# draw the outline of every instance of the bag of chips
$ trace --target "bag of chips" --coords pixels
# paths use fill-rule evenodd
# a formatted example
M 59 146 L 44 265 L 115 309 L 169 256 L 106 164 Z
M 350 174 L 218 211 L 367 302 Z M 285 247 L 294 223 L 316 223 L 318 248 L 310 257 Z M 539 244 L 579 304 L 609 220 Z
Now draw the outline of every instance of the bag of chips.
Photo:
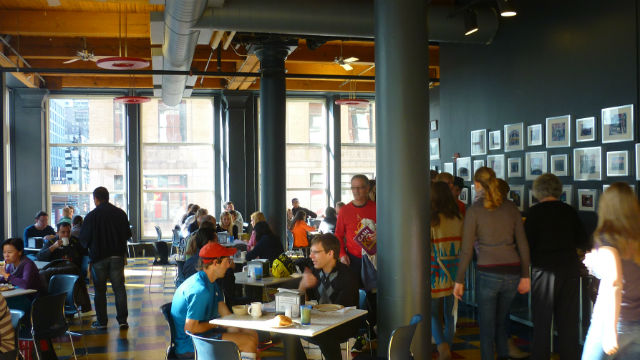
M 272 263 L 271 268 L 271 272 L 272 276 L 277 277 L 277 278 L 290 276 L 291 274 L 295 272 L 295 267 L 293 261 L 287 255 L 283 253 L 278 256 Z

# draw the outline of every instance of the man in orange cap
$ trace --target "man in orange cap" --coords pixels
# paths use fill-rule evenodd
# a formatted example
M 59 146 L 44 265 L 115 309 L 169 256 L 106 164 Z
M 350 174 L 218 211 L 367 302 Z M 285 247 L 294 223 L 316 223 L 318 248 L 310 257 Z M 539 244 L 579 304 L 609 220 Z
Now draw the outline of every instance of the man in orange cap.
M 231 314 L 230 310 L 225 303 L 223 292 L 216 282 L 218 278 L 223 278 L 231 263 L 231 257 L 238 249 L 225 247 L 217 243 L 209 242 L 200 250 L 199 255 L 201 259 L 202 270 L 185 280 L 175 292 L 172 303 L 171 312 L 176 331 L 176 356 L 180 359 L 194 359 L 194 353 L 193 344 L 186 331 L 206 337 L 231 341 L 235 343 L 241 351 L 242 359 L 256 359 L 258 337 L 255 331 L 242 329 L 221 327 L 208 323 L 213 319 Z

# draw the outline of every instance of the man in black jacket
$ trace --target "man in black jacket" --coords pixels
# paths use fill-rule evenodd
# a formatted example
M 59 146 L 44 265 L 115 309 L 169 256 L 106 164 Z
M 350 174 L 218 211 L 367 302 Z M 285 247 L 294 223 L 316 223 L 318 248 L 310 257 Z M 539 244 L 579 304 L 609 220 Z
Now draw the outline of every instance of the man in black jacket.
M 300 211 L 304 211 L 307 215 L 308 218 L 317 218 L 317 214 L 314 212 L 306 208 L 300 206 L 298 198 L 293 198 L 292 201 L 292 212 L 293 218 Z
M 92 324 L 93 328 L 105 329 L 107 325 L 106 284 L 108 277 L 111 282 L 115 298 L 117 314 L 116 318 L 120 325 L 120 329 L 124 330 L 128 329 L 127 319 L 128 315 L 124 270 L 125 262 L 125 255 L 127 251 L 127 240 L 132 237 L 127 214 L 121 209 L 109 203 L 109 191 L 103 187 L 99 187 L 94 190 L 93 195 L 96 208 L 87 214 L 84 220 L 80 236 L 81 244 L 89 250 L 95 289 L 95 295 L 94 299 L 97 321 Z

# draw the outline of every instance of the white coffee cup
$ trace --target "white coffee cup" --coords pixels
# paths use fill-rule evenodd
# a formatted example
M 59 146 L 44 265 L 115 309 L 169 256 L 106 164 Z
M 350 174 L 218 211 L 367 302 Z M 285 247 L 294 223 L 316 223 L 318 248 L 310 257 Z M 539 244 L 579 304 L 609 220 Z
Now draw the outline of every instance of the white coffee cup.
M 68 246 L 69 244 L 69 239 L 68 237 L 65 237 L 61 238 L 62 242 L 62 246 Z
M 252 302 L 248 309 L 248 312 L 252 317 L 257 318 L 262 316 L 262 303 L 258 302 Z

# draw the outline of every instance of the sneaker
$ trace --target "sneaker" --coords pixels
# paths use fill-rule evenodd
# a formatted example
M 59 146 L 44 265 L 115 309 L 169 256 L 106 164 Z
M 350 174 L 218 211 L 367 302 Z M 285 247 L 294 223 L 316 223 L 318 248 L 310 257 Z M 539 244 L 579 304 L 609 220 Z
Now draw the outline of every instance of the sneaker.
M 88 317 L 95 316 L 96 314 L 97 313 L 93 310 L 88 310 L 90 311 L 83 312 L 79 312 L 75 314 L 74 315 L 75 318 Z
M 351 349 L 352 354 L 353 353 L 357 353 L 362 352 L 363 349 L 366 344 L 366 341 L 364 337 L 362 336 L 358 336 L 357 338 L 356 336 L 355 342 Z
M 125 330 L 129 329 L 129 327 L 128 323 L 120 323 L 119 326 L 120 330 Z
M 92 328 L 97 329 L 106 329 L 107 327 L 107 325 L 106 324 L 102 324 L 97 321 L 96 321 L 91 324 Z

